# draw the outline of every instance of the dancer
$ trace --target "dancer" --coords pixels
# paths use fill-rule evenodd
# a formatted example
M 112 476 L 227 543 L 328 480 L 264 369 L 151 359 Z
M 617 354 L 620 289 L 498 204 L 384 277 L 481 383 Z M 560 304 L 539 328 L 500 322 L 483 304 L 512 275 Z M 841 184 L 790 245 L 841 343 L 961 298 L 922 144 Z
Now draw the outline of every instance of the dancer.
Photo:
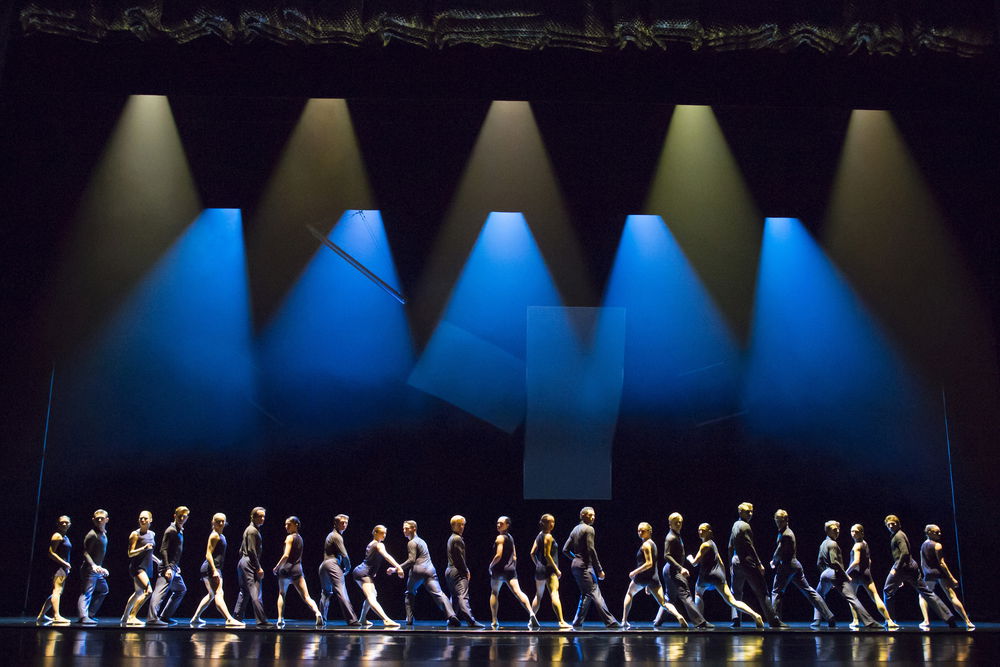
M 183 505 L 175 509 L 173 516 L 174 521 L 165 529 L 161 540 L 159 572 L 148 609 L 147 626 L 163 626 L 173 623 L 172 616 L 186 593 L 186 585 L 181 575 L 180 560 L 183 550 L 183 527 L 189 515 L 189 509 Z
M 82 590 L 78 600 L 79 621 L 83 625 L 92 626 L 97 624 L 97 615 L 101 606 L 109 591 L 107 580 L 109 573 L 103 566 L 108 541 L 106 527 L 109 517 L 106 510 L 98 509 L 92 515 L 93 528 L 87 534 L 84 541 L 84 559 L 80 569 L 82 585 Z
M 377 600 L 377 595 L 374 580 L 386 561 L 393 567 L 387 568 L 387 574 L 396 574 L 402 579 L 404 571 L 397 562 L 387 551 L 383 543 L 387 533 L 385 525 L 376 525 L 372 532 L 373 539 L 366 547 L 365 557 L 362 562 L 352 570 L 352 577 L 362 590 L 365 598 L 360 615 L 359 620 L 363 627 L 370 627 L 372 624 L 366 620 L 368 609 L 372 609 L 383 621 L 384 627 L 391 628 L 399 628 L 400 624 L 389 618 Z
M 958 581 L 952 574 L 944 559 L 943 548 L 940 542 L 941 538 L 941 530 L 936 524 L 928 524 L 925 528 L 926 539 L 921 548 L 921 564 L 923 577 L 932 591 L 937 584 L 945 592 L 951 601 L 953 606 L 962 617 L 968 630 L 976 629 L 957 595 Z M 923 618 L 921 627 L 925 626 L 929 627 L 929 621 L 927 605 L 923 598 L 920 598 L 920 606 Z
M 851 528 L 851 535 L 854 540 L 852 548 L 852 561 L 846 572 L 851 579 L 850 584 L 854 589 L 856 596 L 859 590 L 864 590 L 869 596 L 884 619 L 886 630 L 897 630 L 900 626 L 894 622 L 876 589 L 871 573 L 871 560 L 869 546 L 865 540 L 864 527 L 860 524 L 854 524 Z M 858 620 L 852 605 L 851 609 L 853 618 L 850 627 L 855 630 L 858 626 Z
M 688 555 L 688 561 L 694 566 L 699 566 L 699 574 L 695 590 L 695 603 L 700 613 L 704 616 L 704 591 L 715 589 L 729 606 L 752 617 L 758 629 L 764 629 L 763 617 L 741 601 L 736 600 L 726 581 L 724 565 L 713 538 L 713 532 L 711 526 L 707 523 L 702 523 L 698 529 L 698 534 L 702 542 L 695 557 Z
M 686 553 L 680 533 L 683 525 L 683 516 L 676 511 L 668 516 L 669 529 L 664 544 L 664 553 L 665 563 L 661 572 L 666 588 L 667 599 L 675 605 L 683 606 L 689 621 L 697 629 L 709 629 L 715 627 L 706 621 L 695 604 L 691 593 L 689 572 L 684 565 L 686 561 Z M 653 623 L 653 627 L 661 627 L 668 611 L 661 606 Z
M 757 554 L 753 540 L 753 533 L 749 524 L 753 515 L 753 504 L 748 502 L 743 502 L 738 507 L 739 518 L 733 525 L 728 545 L 728 549 L 731 565 L 732 589 L 735 599 L 742 600 L 745 584 L 749 586 L 756 597 L 771 628 L 788 628 L 776 615 L 770 601 L 764 577 L 764 567 Z M 740 620 L 735 607 L 732 613 L 732 627 L 740 627 Z
M 227 524 L 226 515 L 221 513 L 215 513 L 212 519 L 212 530 L 208 539 L 205 559 L 200 569 L 200 577 L 206 586 L 207 592 L 205 596 L 199 603 L 193 616 L 190 621 L 190 625 L 195 626 L 205 625 L 205 621 L 201 619 L 201 614 L 214 599 L 217 608 L 226 620 L 225 627 L 245 627 L 244 623 L 238 620 L 231 615 L 225 603 L 222 584 L 222 567 L 224 563 L 227 546 L 227 541 L 223 532 Z
M 630 582 L 624 600 L 622 623 L 625 628 L 631 627 L 627 620 L 634 596 L 639 592 L 643 590 L 654 597 L 662 609 L 667 611 L 673 615 L 682 628 L 687 628 L 687 622 L 680 614 L 673 604 L 665 600 L 657 566 L 657 549 L 652 537 L 652 525 L 646 522 L 641 522 L 637 528 L 637 534 L 641 541 L 640 547 L 636 555 L 636 568 L 629 573 Z
M 604 579 L 605 575 L 599 561 L 595 547 L 595 533 L 593 525 L 596 519 L 596 513 L 592 507 L 587 506 L 580 510 L 580 522 L 571 532 L 562 549 L 564 555 L 572 561 L 571 570 L 580 591 L 581 596 L 572 626 L 582 627 L 591 603 L 595 605 L 606 626 L 610 628 L 620 628 L 621 624 L 615 618 L 608 608 L 601 593 L 598 582 Z
M 477 628 L 486 627 L 477 621 L 472 614 L 468 592 L 471 579 L 471 574 L 467 564 L 465 546 L 463 535 L 467 520 L 462 515 L 456 515 L 451 518 L 450 523 L 452 533 L 447 542 L 448 565 L 446 569 L 445 576 L 451 595 L 451 603 L 457 617 L 461 620 L 465 621 L 468 627 Z
M 552 534 L 555 524 L 554 516 L 550 514 L 543 514 L 538 522 L 540 530 L 533 543 L 530 555 L 535 565 L 535 595 L 532 601 L 531 608 L 536 617 L 543 595 L 548 590 L 552 607 L 556 615 L 559 629 L 572 629 L 571 625 L 564 620 L 563 612 L 559 592 L 559 580 L 562 574 L 557 562 L 556 542 Z
M 322 589 L 320 607 L 323 618 L 327 618 L 331 598 L 336 596 L 342 612 L 344 619 L 348 626 L 359 626 L 360 624 L 351 604 L 345 584 L 345 573 L 350 572 L 351 568 L 350 560 L 344 544 L 343 535 L 349 524 L 349 517 L 344 514 L 339 514 L 334 517 L 334 529 L 327 535 L 324 545 L 324 559 L 319 568 L 319 575 Z
M 243 620 L 245 608 L 248 603 L 253 609 L 257 628 L 268 628 L 273 627 L 263 610 L 261 585 L 264 573 L 261 563 L 262 541 L 260 530 L 266 519 L 266 509 L 258 506 L 252 509 L 249 523 L 243 534 L 240 549 L 240 558 L 237 568 L 237 576 L 240 588 L 233 614 L 237 620 Z
M 155 565 L 159 565 L 159 559 L 154 555 L 155 545 L 155 533 L 151 528 L 153 518 L 150 511 L 142 511 L 138 518 L 138 528 L 130 534 L 128 550 L 129 565 L 128 570 L 133 579 L 134 591 L 127 603 L 121 620 L 124 625 L 131 627 L 141 627 L 146 624 L 137 618 L 138 612 L 153 592 L 151 580 Z
M 824 600 L 807 582 L 802 565 L 797 559 L 796 539 L 789 525 L 789 516 L 786 510 L 780 509 L 774 513 L 774 521 L 778 531 L 776 546 L 770 565 L 774 571 L 774 578 L 772 590 L 772 603 L 778 618 L 782 618 L 781 610 L 784 596 L 789 585 L 793 584 L 811 603 L 815 611 L 831 628 L 836 627 L 834 616 Z
M 441 590 L 435 568 L 431 560 L 426 542 L 417 535 L 417 523 L 413 520 L 408 520 L 403 522 L 403 532 L 408 541 L 407 549 L 408 557 L 399 567 L 408 574 L 404 599 L 406 611 L 406 625 L 414 625 L 413 608 L 416 595 L 420 588 L 426 586 L 426 590 L 432 595 L 436 604 L 446 615 L 448 625 L 453 627 L 461 625 L 448 599 Z
M 851 580 L 844 567 L 841 548 L 837 542 L 840 532 L 840 523 L 832 520 L 825 523 L 826 538 L 820 547 L 817 564 L 821 571 L 818 594 L 824 599 L 831 589 L 837 590 L 849 605 L 861 626 L 865 629 L 882 629 L 881 625 L 871 617 L 855 595 L 853 587 L 849 585 Z M 819 617 L 820 613 L 818 607 L 814 615 L 813 627 L 818 627 L 820 623 Z
M 314 613 L 316 620 L 315 627 L 325 627 L 325 621 L 314 600 L 310 597 L 301 566 L 301 558 L 303 550 L 303 539 L 299 533 L 300 521 L 297 516 L 290 516 L 285 521 L 286 536 L 282 555 L 272 571 L 278 577 L 278 612 L 277 627 L 284 627 L 284 617 L 285 597 L 290 583 L 296 589 L 301 598 Z
M 60 614 L 60 604 L 65 582 L 71 569 L 70 556 L 72 545 L 67 533 L 71 525 L 71 518 L 64 515 L 57 518 L 57 529 L 51 536 L 47 554 L 49 558 L 59 565 L 53 576 L 53 586 L 51 594 L 46 598 L 36 619 L 37 624 L 69 625 L 71 621 Z M 45 614 L 51 607 L 54 616 L 49 617 Z
M 513 537 L 509 534 L 510 520 L 508 516 L 502 516 L 497 519 L 496 525 L 498 534 L 495 540 L 495 553 L 489 567 L 491 586 L 490 606 L 492 619 L 491 626 L 494 630 L 499 627 L 498 618 L 498 593 L 505 582 L 529 614 L 528 628 L 537 629 L 539 624 L 527 596 L 522 591 L 517 580 L 516 563 L 516 550 Z
M 893 560 L 893 565 L 885 581 L 883 589 L 883 597 L 885 605 L 892 617 L 896 617 L 894 599 L 900 588 L 907 584 L 916 589 L 918 593 L 950 627 L 957 627 L 955 616 L 925 582 L 917 565 L 912 557 L 908 538 L 902 530 L 899 518 L 895 515 L 888 515 L 884 522 L 887 529 L 892 536 L 890 543 Z M 929 622 L 920 624 L 922 629 L 929 629 Z

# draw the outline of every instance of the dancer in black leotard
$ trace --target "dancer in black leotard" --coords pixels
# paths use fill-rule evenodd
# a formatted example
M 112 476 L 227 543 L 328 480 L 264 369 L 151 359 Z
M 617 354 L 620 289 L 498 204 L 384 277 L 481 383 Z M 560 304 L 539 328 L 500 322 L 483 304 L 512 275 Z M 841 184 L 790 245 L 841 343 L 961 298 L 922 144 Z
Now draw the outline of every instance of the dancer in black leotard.
M 837 541 L 839 537 L 840 525 L 838 521 L 826 521 L 824 528 L 827 536 L 820 548 L 817 563 L 821 571 L 818 592 L 824 599 L 831 589 L 837 590 L 850 606 L 863 629 L 879 629 L 883 627 L 869 615 L 855 595 L 853 589 L 850 585 L 851 579 L 844 567 L 842 553 Z M 812 625 L 819 626 L 819 620 L 817 616 Z
M 958 580 L 954 577 L 945 561 L 941 542 L 941 530 L 936 524 L 928 524 L 925 528 L 926 541 L 921 545 L 921 566 L 924 579 L 932 591 L 937 584 L 950 599 L 954 608 L 962 617 L 969 631 L 975 629 L 962 603 L 957 596 Z M 920 597 L 920 606 L 923 617 L 923 624 L 929 626 L 927 603 Z
M 883 599 L 888 610 L 895 619 L 894 599 L 900 588 L 907 584 L 911 585 L 926 602 L 935 609 L 936 613 L 952 627 L 957 626 L 955 616 L 925 582 L 917 565 L 912 556 L 908 538 L 902 530 L 899 518 L 895 515 L 888 515 L 885 519 L 885 526 L 892 536 L 890 544 L 893 558 L 893 565 L 883 587 Z
M 57 530 L 51 536 L 47 554 L 50 559 L 57 563 L 58 567 L 53 576 L 53 586 L 51 594 L 46 599 L 36 619 L 38 624 L 69 625 L 71 621 L 60 614 L 60 604 L 65 582 L 71 569 L 70 561 L 71 545 L 67 532 L 71 525 L 70 516 L 59 516 L 57 522 Z M 49 617 L 45 614 L 51 607 L 54 616 Z
M 509 535 L 510 519 L 506 516 L 502 516 L 497 519 L 496 525 L 498 534 L 495 540 L 495 553 L 489 567 L 491 586 L 490 606 L 492 621 L 491 625 L 493 629 L 499 628 L 498 617 L 498 592 L 505 582 L 529 614 L 529 620 L 528 627 L 534 629 L 539 627 L 538 622 L 527 596 L 522 591 L 517 580 L 516 563 L 516 552 L 513 536 Z
M 445 614 L 449 626 L 461 626 L 460 622 L 455 614 L 450 602 L 442 590 L 426 542 L 417 535 L 417 523 L 413 520 L 408 520 L 403 523 L 403 532 L 408 541 L 407 547 L 408 558 L 400 564 L 400 568 L 408 573 L 404 598 L 407 625 L 414 624 L 413 607 L 416 595 L 421 588 L 425 588 L 431 595 L 437 605 Z
M 762 629 L 764 625 L 762 616 L 744 603 L 735 599 L 727 583 L 722 559 L 714 542 L 712 527 L 708 523 L 702 523 L 697 530 L 702 542 L 695 557 L 688 556 L 689 563 L 699 567 L 699 574 L 695 592 L 695 602 L 700 612 L 704 615 L 704 603 L 703 599 L 705 591 L 715 589 L 729 606 L 752 617 L 758 629 Z
M 108 541 L 106 527 L 109 517 L 107 510 L 99 509 L 92 514 L 93 528 L 87 534 L 84 541 L 84 558 L 80 569 L 82 588 L 78 601 L 79 620 L 82 625 L 92 626 L 97 624 L 96 618 L 100 608 L 109 591 L 107 581 L 110 572 L 103 566 Z
M 457 617 L 470 627 L 480 629 L 485 627 L 473 617 L 469 600 L 469 586 L 471 578 L 471 573 L 468 567 L 464 540 L 462 536 L 466 526 L 466 519 L 460 515 L 455 515 L 450 519 L 451 534 L 447 542 L 448 564 L 444 575 L 451 593 L 451 603 Z
M 151 579 L 154 568 L 160 561 L 154 554 L 155 540 L 155 534 L 150 528 L 152 524 L 152 514 L 148 511 L 143 511 L 139 514 L 138 523 L 138 528 L 130 534 L 127 554 L 129 558 L 128 570 L 133 579 L 134 591 L 127 603 L 122 616 L 122 623 L 130 627 L 140 627 L 146 624 L 137 618 L 138 612 L 152 593 Z
M 623 610 L 622 623 L 625 628 L 631 627 L 627 620 L 634 597 L 639 592 L 644 589 L 655 598 L 661 608 L 673 615 L 681 627 L 687 627 L 687 622 L 672 604 L 665 599 L 662 588 L 657 567 L 657 549 L 655 543 L 652 539 L 652 526 L 646 522 L 641 522 L 637 528 L 637 533 L 641 541 L 641 545 L 636 555 L 636 568 L 629 573 L 630 583 L 625 596 Z
M 892 619 L 876 589 L 871 572 L 871 563 L 870 550 L 865 538 L 864 527 L 860 524 L 856 524 L 851 527 L 851 536 L 854 541 L 851 552 L 853 557 L 846 573 L 851 578 L 850 584 L 857 595 L 859 591 L 864 590 L 873 602 L 885 621 L 885 627 L 889 630 L 896 630 L 900 628 Z M 850 627 L 855 630 L 858 626 L 858 620 L 853 607 L 851 607 L 853 619 Z
M 572 629 L 571 625 L 564 620 L 561 602 L 559 594 L 559 581 L 561 574 L 557 560 L 556 543 L 552 533 L 556 521 L 552 514 L 543 514 L 539 521 L 540 532 L 535 539 L 530 554 L 535 566 L 535 572 L 534 577 L 536 589 L 531 608 L 536 617 L 544 594 L 548 590 L 552 607 L 556 615 L 559 629 Z
M 351 573 L 352 577 L 362 590 L 365 598 L 359 618 L 359 622 L 366 628 L 372 624 L 366 620 L 368 610 L 372 608 L 383 621 L 385 628 L 399 628 L 400 624 L 390 619 L 378 602 L 374 581 L 386 561 L 393 567 L 387 569 L 387 574 L 396 574 L 402 579 L 403 571 L 399 564 L 387 551 L 383 543 L 386 536 L 386 527 L 382 525 L 376 525 L 372 532 L 373 540 L 367 545 L 364 559 Z
M 676 606 L 683 606 L 689 622 L 697 629 L 709 629 L 715 627 L 706 621 L 696 606 L 691 592 L 690 573 L 685 566 L 686 556 L 684 545 L 680 534 L 683 526 L 683 516 L 675 511 L 667 517 L 670 528 L 664 542 L 664 555 L 665 561 L 662 571 L 667 599 Z M 661 606 L 653 623 L 654 627 L 661 626 L 668 612 Z
M 345 622 L 350 626 L 360 626 L 359 622 L 349 599 L 345 583 L 345 573 L 351 572 L 350 561 L 343 539 L 343 533 L 349 525 L 349 517 L 345 514 L 339 514 L 334 517 L 334 529 L 327 535 L 324 545 L 324 559 L 319 568 L 319 573 L 322 590 L 320 607 L 323 618 L 327 618 L 331 598 L 336 597 L 342 612 Z
M 592 526 L 596 519 L 594 508 L 588 506 L 580 510 L 580 523 L 574 527 L 562 548 L 563 554 L 572 561 L 571 570 L 580 591 L 581 596 L 572 625 L 577 628 L 583 625 L 591 603 L 595 605 L 606 626 L 610 628 L 620 628 L 621 624 L 614 618 L 602 596 L 598 582 L 604 579 L 605 575 L 595 550 L 595 532 Z
M 221 513 L 216 513 L 212 519 L 212 529 L 207 543 L 205 560 L 200 569 L 200 577 L 206 586 L 207 592 L 198 605 L 195 612 L 190 621 L 190 625 L 195 626 L 205 625 L 205 621 L 201 619 L 201 614 L 214 599 L 217 608 L 226 620 L 226 627 L 245 627 L 244 623 L 238 620 L 231 615 L 225 602 L 222 585 L 222 570 L 227 549 L 227 541 L 223 532 L 227 524 L 226 515 Z
M 314 600 L 310 597 L 303 573 L 301 562 L 303 547 L 303 540 L 299 534 L 300 520 L 295 516 L 289 516 L 285 522 L 285 527 L 288 534 L 284 540 L 284 552 L 272 571 L 278 577 L 278 616 L 277 623 L 280 628 L 284 625 L 284 617 L 285 595 L 290 584 L 296 589 L 302 599 L 314 613 L 317 627 L 325 627 L 325 622 Z

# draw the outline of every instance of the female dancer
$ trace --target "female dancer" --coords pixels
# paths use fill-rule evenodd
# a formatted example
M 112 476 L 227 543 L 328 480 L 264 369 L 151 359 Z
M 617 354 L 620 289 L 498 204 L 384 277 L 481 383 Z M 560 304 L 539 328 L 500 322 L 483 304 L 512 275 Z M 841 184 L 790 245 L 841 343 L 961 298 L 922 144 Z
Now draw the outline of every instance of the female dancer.
M 664 596 L 657 566 L 657 548 L 652 539 L 652 526 L 647 522 L 641 522 L 637 528 L 637 534 L 641 541 L 640 547 L 636 555 L 636 568 L 629 573 L 630 583 L 625 596 L 622 621 L 623 626 L 627 629 L 631 627 L 627 620 L 634 596 L 640 591 L 644 589 L 653 596 L 661 607 L 673 615 L 682 628 L 688 627 L 687 621 L 670 602 L 666 601 Z
M 884 619 L 887 630 L 897 630 L 900 626 L 893 621 L 876 588 L 871 573 L 871 560 L 869 547 L 865 539 L 864 527 L 860 524 L 854 524 L 849 531 L 854 541 L 852 548 L 852 560 L 846 572 L 851 579 L 850 584 L 855 588 L 855 596 L 861 589 L 867 593 Z M 851 607 L 853 621 L 849 626 L 853 629 L 857 629 L 859 624 L 855 610 Z
M 699 565 L 699 574 L 695 594 L 695 603 L 700 611 L 704 614 L 704 602 L 703 597 L 706 590 L 714 589 L 720 594 L 728 605 L 751 616 L 759 630 L 764 628 L 763 618 L 743 602 L 735 599 L 726 581 L 723 563 L 713 539 L 713 532 L 710 524 L 704 523 L 698 527 L 698 533 L 702 541 L 696 556 L 687 556 L 692 565 Z
M 352 577 L 362 590 L 365 597 L 359 619 L 363 627 L 370 627 L 372 624 L 366 620 L 368 610 L 372 609 L 383 621 L 384 627 L 391 628 L 399 628 L 400 624 L 389 618 L 377 600 L 377 595 L 374 580 L 386 561 L 393 566 L 387 569 L 387 574 L 397 574 L 401 579 L 404 575 L 403 570 L 396 560 L 388 553 L 383 543 L 386 536 L 386 526 L 377 524 L 372 531 L 373 540 L 367 545 L 364 560 L 350 572 Z
M 505 582 L 529 614 L 528 628 L 537 629 L 539 624 L 527 596 L 522 591 L 517 580 L 516 563 L 516 552 L 513 538 L 508 532 L 511 520 L 506 516 L 500 516 L 496 524 L 498 535 L 495 541 L 496 550 L 489 567 L 491 586 L 490 606 L 492 619 L 491 627 L 496 630 L 499 626 L 498 619 L 498 592 Z
M 535 566 L 535 578 L 536 592 L 531 604 L 531 610 L 536 616 L 543 596 L 547 589 L 550 596 L 550 602 L 558 620 L 558 628 L 565 630 L 572 629 L 571 625 L 564 620 L 559 592 L 559 581 L 561 573 L 557 563 L 557 553 L 555 549 L 555 542 L 552 532 L 556 523 L 552 514 L 543 514 L 539 521 L 540 532 L 535 539 L 530 554 Z
M 925 581 L 933 589 L 935 585 L 939 585 L 951 601 L 954 608 L 962 617 L 969 631 L 975 628 L 957 594 L 958 580 L 954 577 L 944 559 L 943 548 L 940 543 L 941 537 L 941 530 L 936 524 L 928 524 L 925 528 L 926 539 L 920 548 L 922 573 Z M 922 596 L 919 600 L 923 619 L 922 628 L 929 627 L 928 607 L 926 602 Z
M 53 576 L 53 588 L 51 594 L 46 599 L 36 619 L 37 624 L 69 625 L 71 621 L 60 614 L 60 602 L 65 583 L 71 568 L 70 562 L 71 543 L 67 533 L 71 525 L 70 517 L 64 515 L 57 518 L 57 529 L 51 536 L 48 551 L 48 557 L 59 565 Z M 46 615 L 50 607 L 54 611 L 51 618 Z
M 227 540 L 223 533 L 227 523 L 225 514 L 217 513 L 212 518 L 212 531 L 208 539 L 206 550 L 206 558 L 200 569 L 201 578 L 207 588 L 207 594 L 200 602 L 190 622 L 192 626 L 198 626 L 205 625 L 205 621 L 201 619 L 201 615 L 214 598 L 216 606 L 226 620 L 226 627 L 245 627 L 244 623 L 234 618 L 229 611 L 225 602 L 222 586 L 222 569 L 227 548 Z
M 278 577 L 278 612 L 277 627 L 284 627 L 284 614 L 285 598 L 289 584 L 293 585 L 302 599 L 314 613 L 316 620 L 316 627 L 325 627 L 325 622 L 315 602 L 310 596 L 303 575 L 301 560 L 303 549 L 303 538 L 299 535 L 300 519 L 295 516 L 290 516 L 285 521 L 285 527 L 287 535 L 284 541 L 284 552 L 272 571 Z
M 152 586 L 150 581 L 155 563 L 159 564 L 159 559 L 154 556 L 155 534 L 151 529 L 152 514 L 147 510 L 141 512 L 138 519 L 138 528 L 130 534 L 128 551 L 129 563 L 128 570 L 133 579 L 134 591 L 127 603 L 122 618 L 122 624 L 131 627 L 139 627 L 144 626 L 144 622 L 138 619 L 137 615 L 140 609 L 152 593 Z

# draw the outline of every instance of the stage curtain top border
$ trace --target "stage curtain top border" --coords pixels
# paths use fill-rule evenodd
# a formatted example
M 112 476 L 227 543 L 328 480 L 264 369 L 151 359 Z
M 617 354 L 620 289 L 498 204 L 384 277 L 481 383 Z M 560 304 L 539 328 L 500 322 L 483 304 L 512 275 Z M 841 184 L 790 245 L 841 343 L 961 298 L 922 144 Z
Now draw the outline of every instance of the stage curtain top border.
M 305 0 L 284 3 L 274 0 L 241 1 L 93 0 L 36 0 L 22 4 L 19 16 L 23 34 L 46 33 L 106 44 L 132 39 L 183 44 L 204 37 L 214 37 L 228 44 L 246 44 L 261 40 L 285 44 L 333 44 L 357 46 L 367 41 L 402 41 L 427 48 L 441 48 L 465 44 L 526 50 L 560 47 L 595 52 L 611 52 L 631 46 L 644 50 L 684 48 L 717 52 L 751 50 L 790 51 L 803 47 L 824 53 L 905 55 L 931 51 L 972 58 L 993 51 L 997 42 L 997 19 L 992 1 L 982 0 L 705 0 Z

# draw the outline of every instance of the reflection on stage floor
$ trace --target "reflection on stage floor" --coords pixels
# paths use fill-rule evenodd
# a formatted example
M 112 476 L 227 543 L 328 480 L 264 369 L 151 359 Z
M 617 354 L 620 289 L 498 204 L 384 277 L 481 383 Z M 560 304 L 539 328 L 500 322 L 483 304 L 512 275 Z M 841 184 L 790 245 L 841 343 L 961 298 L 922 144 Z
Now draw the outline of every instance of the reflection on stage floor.
M 646 626 L 628 632 L 608 631 L 597 624 L 582 631 L 558 632 L 551 628 L 530 632 L 522 630 L 478 631 L 444 629 L 438 624 L 419 623 L 413 628 L 394 631 L 333 629 L 320 631 L 304 623 L 293 623 L 281 630 L 230 630 L 220 626 L 193 628 L 183 625 L 153 630 L 122 628 L 109 624 L 96 627 L 35 627 L 25 619 L 4 619 L 0 624 L 0 638 L 5 664 L 183 664 L 198 663 L 226 664 L 249 661 L 286 662 L 325 660 L 343 662 L 391 661 L 396 662 L 557 662 L 767 662 L 783 660 L 807 662 L 994 662 L 1000 651 L 1000 625 L 986 624 L 975 632 L 952 631 L 942 628 L 922 633 L 914 627 L 898 632 L 861 633 L 844 630 L 816 632 L 803 624 L 786 631 L 738 632 L 723 628 L 712 632 L 656 631 Z

